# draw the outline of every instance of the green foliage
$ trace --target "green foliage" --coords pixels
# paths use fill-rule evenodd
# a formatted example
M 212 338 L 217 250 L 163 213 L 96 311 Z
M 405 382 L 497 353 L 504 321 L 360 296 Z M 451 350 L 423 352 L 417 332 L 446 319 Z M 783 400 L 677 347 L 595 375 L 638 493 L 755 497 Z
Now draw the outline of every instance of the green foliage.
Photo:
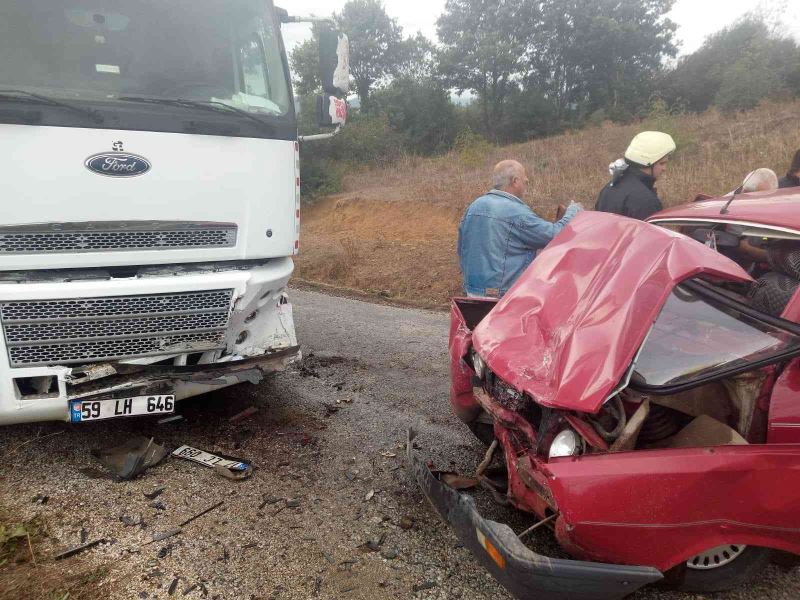
M 319 40 L 315 28 L 313 36 L 294 48 L 291 54 L 290 59 L 295 94 L 302 96 L 311 96 L 321 91 L 319 55 Z
M 741 110 L 755 106 L 761 99 L 783 93 L 800 95 L 800 49 L 793 40 L 776 35 L 760 17 L 749 15 L 734 24 L 709 37 L 699 50 L 681 60 L 664 80 L 664 92 L 669 102 L 683 101 L 690 110 L 700 112 L 716 103 L 725 111 Z
M 388 16 L 382 2 L 378 0 L 351 0 L 344 5 L 341 13 L 336 16 L 337 25 L 348 35 L 350 42 L 350 64 L 351 72 L 361 104 L 362 110 L 369 111 L 370 89 L 378 82 L 395 74 L 403 58 L 402 29 L 394 18 Z
M 416 80 L 408 78 L 401 78 L 393 81 L 387 88 L 376 93 L 373 99 L 377 110 L 386 116 L 390 129 L 403 137 L 402 146 L 406 152 L 415 154 L 428 155 L 449 150 L 457 131 L 457 120 L 454 107 L 446 90 L 431 79 Z
M 458 155 L 461 163 L 471 167 L 478 167 L 483 165 L 487 156 L 492 149 L 492 145 L 483 137 L 473 132 L 470 128 L 461 131 L 456 138 L 452 148 Z
M 662 98 L 654 97 L 651 101 L 649 110 L 642 120 L 642 130 L 660 131 L 672 135 L 677 147 L 676 154 L 693 154 L 699 147 L 697 139 L 689 132 L 679 126 L 679 116 L 685 111 L 679 106 L 670 107 Z
M 528 43 L 535 37 L 539 4 L 525 0 L 509 0 L 501 2 L 486 0 L 449 0 L 437 22 L 437 30 L 441 45 L 439 56 L 440 76 L 445 84 L 461 91 L 471 90 L 478 96 L 482 110 L 483 129 L 493 140 L 498 141 L 497 126 L 503 118 L 507 96 L 518 86 L 517 79 L 524 70 Z

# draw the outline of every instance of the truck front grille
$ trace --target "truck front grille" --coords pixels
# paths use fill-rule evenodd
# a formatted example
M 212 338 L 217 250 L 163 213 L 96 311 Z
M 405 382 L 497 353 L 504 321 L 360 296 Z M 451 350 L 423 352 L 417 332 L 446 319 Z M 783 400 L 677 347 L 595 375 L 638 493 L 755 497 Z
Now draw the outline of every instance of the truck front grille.
M 182 249 L 235 248 L 237 237 L 236 224 L 212 223 L 202 223 L 120 222 L 122 223 L 60 224 L 10 226 L 0 227 L 0 254 L 44 254 L 86 252 L 130 251 Z
M 229 289 L 184 293 L 49 300 L 17 301 L 0 303 L 0 317 L 12 367 L 72 364 L 210 350 L 224 347 L 225 331 L 228 325 L 233 292 Z

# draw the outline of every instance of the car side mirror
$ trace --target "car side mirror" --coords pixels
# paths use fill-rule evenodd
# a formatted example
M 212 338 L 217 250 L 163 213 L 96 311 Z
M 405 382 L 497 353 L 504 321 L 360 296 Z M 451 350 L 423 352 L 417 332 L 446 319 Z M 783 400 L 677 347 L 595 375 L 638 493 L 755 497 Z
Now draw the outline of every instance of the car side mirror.
M 322 26 L 319 33 L 319 56 L 321 84 L 325 93 L 337 97 L 346 95 L 349 91 L 350 79 L 349 48 L 349 41 L 346 35 L 336 31 L 329 27 Z

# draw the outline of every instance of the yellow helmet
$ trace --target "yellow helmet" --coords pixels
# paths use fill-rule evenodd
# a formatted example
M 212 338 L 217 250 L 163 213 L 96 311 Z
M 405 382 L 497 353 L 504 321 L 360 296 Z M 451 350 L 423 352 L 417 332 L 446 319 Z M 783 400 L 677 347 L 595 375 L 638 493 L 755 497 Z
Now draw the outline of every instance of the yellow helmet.
M 638 134 L 634 137 L 625 153 L 625 159 L 629 161 L 645 167 L 651 166 L 676 150 L 676 145 L 673 139 L 669 134 L 653 131 L 646 131 Z

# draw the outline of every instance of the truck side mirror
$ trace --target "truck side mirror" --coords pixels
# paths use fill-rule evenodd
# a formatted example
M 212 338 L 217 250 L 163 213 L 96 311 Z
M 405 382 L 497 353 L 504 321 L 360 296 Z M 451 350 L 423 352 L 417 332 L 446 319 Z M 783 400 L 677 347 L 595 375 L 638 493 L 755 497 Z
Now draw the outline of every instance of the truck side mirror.
M 334 96 L 346 95 L 349 91 L 350 77 L 349 50 L 349 40 L 345 34 L 335 31 L 331 27 L 322 26 L 319 32 L 319 54 L 321 83 L 325 93 Z
M 321 95 L 317 97 L 317 119 L 320 127 L 340 126 L 346 124 L 347 114 L 347 104 L 345 100 L 333 96 L 325 95 Z

